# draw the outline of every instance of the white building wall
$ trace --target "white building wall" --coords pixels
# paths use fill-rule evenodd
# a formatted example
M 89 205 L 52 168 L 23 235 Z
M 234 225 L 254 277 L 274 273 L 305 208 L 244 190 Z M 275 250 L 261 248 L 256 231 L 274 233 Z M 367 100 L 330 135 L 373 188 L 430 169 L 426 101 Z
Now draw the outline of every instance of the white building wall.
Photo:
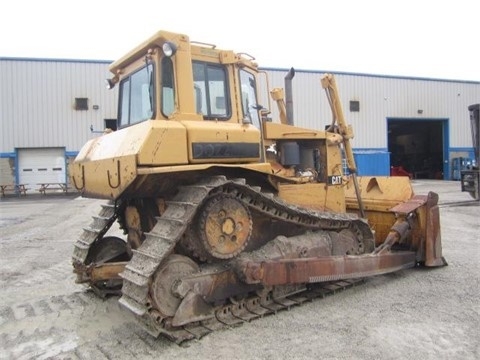
M 90 61 L 0 58 L 0 119 L 1 123 L 0 154 L 11 153 L 17 148 L 48 147 L 65 147 L 66 152 L 77 152 L 88 139 L 98 135 L 90 131 L 90 125 L 96 131 L 104 130 L 104 118 L 116 118 L 116 102 L 118 87 L 108 91 L 104 85 L 104 79 L 111 76 L 108 70 L 109 61 Z M 449 119 L 449 147 L 471 147 L 471 140 L 468 105 L 480 102 L 480 82 L 453 81 L 430 79 L 416 79 L 370 75 L 335 73 L 347 121 L 354 127 L 353 147 L 357 149 L 387 149 L 387 118 L 432 119 Z M 324 72 L 297 70 L 293 82 L 293 96 L 295 123 L 302 127 L 322 129 L 331 122 L 332 117 L 325 93 L 319 82 Z M 271 87 L 284 87 L 284 78 L 288 69 L 266 69 Z M 88 98 L 89 110 L 83 111 L 73 109 L 76 96 Z M 279 119 L 276 104 L 262 96 L 261 105 L 268 107 L 269 102 L 272 118 Z M 360 101 L 360 112 L 349 112 L 349 100 Z M 98 105 L 98 110 L 93 110 L 93 105 Z M 418 114 L 418 110 L 423 110 L 423 114 Z
M 107 69 L 110 62 L 102 61 L 8 58 L 0 58 L 0 183 L 11 183 L 18 180 L 18 154 L 22 151 L 46 148 L 57 148 L 65 150 L 66 162 L 70 161 L 86 142 L 104 129 L 104 119 L 113 119 L 117 117 L 116 101 L 119 87 L 107 91 L 103 80 L 112 76 Z M 343 73 L 335 73 L 347 121 L 353 126 L 355 136 L 352 142 L 354 150 L 370 149 L 383 150 L 388 149 L 387 119 L 423 119 L 448 121 L 448 160 L 470 155 L 472 146 L 468 106 L 480 102 L 480 82 L 454 81 Z M 325 92 L 320 83 L 324 71 L 307 71 L 297 70 L 293 82 L 293 97 L 295 124 L 302 127 L 320 129 L 331 123 L 332 117 Z M 284 87 L 284 79 L 288 69 L 266 69 L 270 87 Z M 272 119 L 278 119 L 277 107 L 269 97 L 264 86 L 260 86 L 260 104 L 272 110 Z M 74 109 L 75 98 L 87 98 L 89 109 L 84 111 Z M 360 102 L 360 112 L 349 112 L 349 103 L 352 99 Z
M 43 60 L 29 59 L 0 59 L 0 115 L 2 130 L 0 137 L 1 153 L 12 152 L 17 148 L 52 147 L 65 147 L 66 151 L 78 151 L 85 142 L 95 135 L 90 130 L 91 124 L 95 130 L 104 130 L 104 118 L 116 118 L 116 104 L 117 90 L 107 90 L 104 84 L 104 79 L 111 76 L 108 71 L 108 62 L 94 61 Z M 75 110 L 75 98 L 88 98 L 88 110 Z M 98 106 L 98 110 L 93 109 L 94 104 Z
M 430 119 L 449 120 L 449 147 L 472 147 L 468 106 L 480 102 L 480 82 L 454 81 L 430 79 L 416 79 L 368 75 L 335 73 L 335 76 L 347 121 L 353 126 L 355 137 L 352 142 L 354 148 L 379 148 L 384 149 L 388 148 L 387 137 L 387 118 Z M 321 86 L 320 80 L 325 72 L 307 71 L 297 71 L 292 82 L 295 125 L 299 126 L 320 129 L 331 122 L 332 117 L 325 93 Z M 284 78 L 289 69 L 266 69 L 269 76 L 270 87 L 284 87 Z M 349 103 L 352 99 L 360 102 L 360 112 L 349 112 Z M 278 112 L 275 104 L 271 102 L 272 118 L 278 118 Z M 267 100 L 262 97 L 262 105 L 268 104 Z M 418 114 L 418 110 L 423 110 L 422 114 Z

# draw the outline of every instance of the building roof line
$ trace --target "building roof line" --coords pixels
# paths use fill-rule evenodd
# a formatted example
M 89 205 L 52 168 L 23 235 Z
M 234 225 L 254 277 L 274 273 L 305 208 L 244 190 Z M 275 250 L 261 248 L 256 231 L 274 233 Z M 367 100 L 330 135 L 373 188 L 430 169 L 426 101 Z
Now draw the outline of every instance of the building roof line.
M 94 63 L 109 64 L 113 62 L 114 61 L 108 60 L 104 60 L 82 59 L 74 59 L 52 58 L 41 58 L 19 57 L 4 57 L 0 56 L 0 61 L 14 61 L 37 62 L 54 62 L 77 63 Z
M 299 73 L 317 73 L 321 74 L 326 73 L 333 73 L 339 75 L 344 75 L 366 77 L 386 78 L 395 79 L 411 80 L 430 81 L 444 82 L 461 83 L 474 84 L 479 85 L 480 81 L 470 80 L 460 80 L 436 78 L 422 77 L 404 76 L 380 74 L 362 73 L 338 71 L 313 70 L 309 69 L 295 69 L 295 71 Z M 0 56 L 0 61 L 21 61 L 44 62 L 55 62 L 78 63 L 92 63 L 111 64 L 114 60 L 104 60 L 82 59 L 45 58 L 15 57 L 4 57 Z M 259 70 L 274 71 L 283 71 L 287 72 L 290 70 L 286 68 L 266 67 L 260 67 Z
M 394 79 L 412 80 L 427 81 L 447 82 L 458 83 L 466 83 L 480 85 L 480 81 L 470 80 L 449 79 L 437 78 L 421 77 L 407 76 L 393 75 L 379 74 L 363 73 L 349 72 L 329 70 L 323 70 L 299 69 L 295 68 L 295 73 L 317 73 L 321 74 L 328 73 L 332 73 L 338 75 L 345 75 L 365 77 L 387 78 Z M 258 68 L 265 71 L 283 71 L 287 72 L 291 69 L 284 68 L 263 67 Z

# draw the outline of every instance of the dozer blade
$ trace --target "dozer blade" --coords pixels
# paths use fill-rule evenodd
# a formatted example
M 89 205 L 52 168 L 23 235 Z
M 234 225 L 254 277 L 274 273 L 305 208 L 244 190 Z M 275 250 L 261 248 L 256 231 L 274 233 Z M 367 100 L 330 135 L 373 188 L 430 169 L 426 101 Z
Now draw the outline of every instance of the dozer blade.
M 418 217 L 419 226 L 421 235 L 419 237 L 420 243 L 415 245 L 418 249 L 417 259 L 428 267 L 438 267 L 448 265 L 442 254 L 440 216 L 438 204 L 438 194 L 429 191 L 428 195 L 416 195 L 407 201 L 392 208 L 391 211 L 397 214 L 402 214 L 405 216 L 415 211 Z

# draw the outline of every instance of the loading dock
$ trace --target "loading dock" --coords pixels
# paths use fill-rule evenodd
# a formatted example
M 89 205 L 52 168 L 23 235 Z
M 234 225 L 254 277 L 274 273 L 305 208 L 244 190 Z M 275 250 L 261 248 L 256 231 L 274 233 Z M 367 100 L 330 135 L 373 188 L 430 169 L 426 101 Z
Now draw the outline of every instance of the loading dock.
M 387 119 L 388 131 L 388 149 L 391 157 L 390 162 L 392 167 L 401 167 L 413 175 L 414 179 L 449 179 L 448 144 L 448 120 L 444 119 L 403 119 L 394 118 Z

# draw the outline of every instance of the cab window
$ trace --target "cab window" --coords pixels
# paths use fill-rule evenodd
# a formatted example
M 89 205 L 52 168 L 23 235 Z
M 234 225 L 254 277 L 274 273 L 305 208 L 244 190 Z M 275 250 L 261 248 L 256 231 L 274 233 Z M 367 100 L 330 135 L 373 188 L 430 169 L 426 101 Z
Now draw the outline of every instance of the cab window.
M 227 77 L 226 71 L 224 67 L 219 65 L 201 62 L 193 62 L 194 89 L 194 93 L 196 112 L 203 115 L 204 119 L 228 120 L 231 116 L 231 107 L 229 99 Z
M 161 64 L 162 68 L 161 73 L 161 87 L 162 101 L 161 108 L 162 114 L 166 117 L 170 116 L 173 112 L 175 108 L 175 96 L 174 79 L 174 75 L 173 64 L 171 58 L 164 57 Z
M 154 80 L 152 63 L 133 73 L 129 76 L 123 79 L 120 84 L 120 88 L 119 121 L 120 126 L 125 126 L 137 123 L 152 118 L 154 106 L 154 88 L 153 84 Z
M 257 94 L 255 76 L 252 74 L 242 69 L 240 72 L 240 80 L 241 92 L 242 106 L 244 121 L 248 122 L 260 128 L 260 124 L 259 115 L 257 104 Z

